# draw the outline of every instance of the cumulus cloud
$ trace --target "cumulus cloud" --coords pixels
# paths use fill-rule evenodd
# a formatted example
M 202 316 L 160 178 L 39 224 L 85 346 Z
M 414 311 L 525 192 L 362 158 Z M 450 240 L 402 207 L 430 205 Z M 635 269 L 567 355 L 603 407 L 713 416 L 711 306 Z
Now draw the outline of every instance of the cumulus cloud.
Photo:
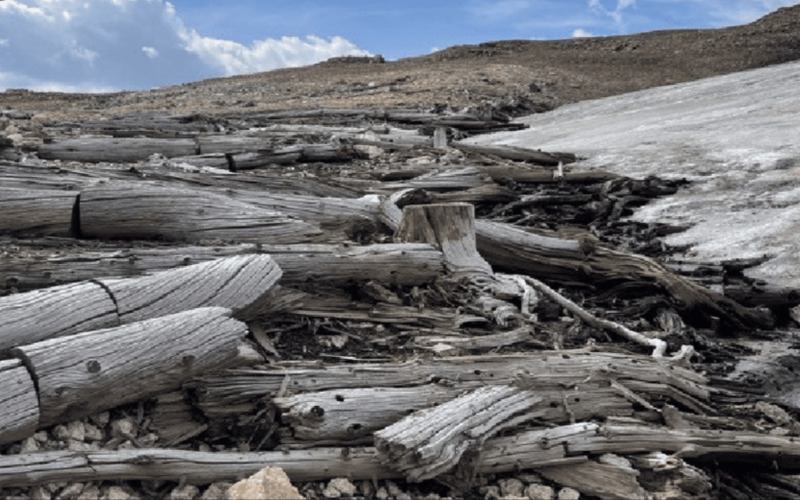
M 594 35 L 582 29 L 575 29 L 572 35 L 573 38 L 578 38 L 593 37 Z
M 246 46 L 236 42 L 206 37 L 185 25 L 172 5 L 164 0 L 0 0 L 0 48 L 3 60 L 0 77 L 0 90 L 11 87 L 50 90 L 142 89 L 197 80 L 215 76 L 268 70 L 281 67 L 307 65 L 338 55 L 365 55 L 369 53 L 340 37 L 325 39 L 311 36 L 270 38 L 253 42 Z
M 596 12 L 604 14 L 608 16 L 614 20 L 615 24 L 619 25 L 623 25 L 623 12 L 630 7 L 636 5 L 636 0 L 616 0 L 616 4 L 613 9 L 608 8 L 599 0 L 588 0 L 589 7 Z

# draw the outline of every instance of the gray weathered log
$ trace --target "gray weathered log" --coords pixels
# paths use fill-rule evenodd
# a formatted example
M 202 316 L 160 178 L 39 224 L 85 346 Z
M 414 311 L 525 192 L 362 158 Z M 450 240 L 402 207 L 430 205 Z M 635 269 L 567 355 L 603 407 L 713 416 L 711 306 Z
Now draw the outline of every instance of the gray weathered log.
M 279 212 L 264 209 L 217 194 L 194 190 L 143 185 L 130 186 L 86 188 L 81 193 L 79 203 L 80 212 L 78 233 L 86 237 L 107 238 L 159 238 L 182 241 L 197 241 L 205 239 L 231 239 L 243 242 L 258 242 L 267 244 L 308 243 L 318 240 L 322 232 L 318 227 L 289 217 Z
M 513 386 L 500 385 L 484 387 L 454 399 L 437 407 L 421 410 L 375 433 L 375 442 L 380 462 L 402 472 L 406 478 L 412 481 L 420 481 L 432 478 L 447 472 L 458 464 L 464 454 L 470 451 L 479 451 L 483 446 L 484 442 L 505 428 L 515 426 L 533 418 L 529 412 L 541 399 L 532 393 Z
M 0 445 L 24 439 L 32 435 L 38 426 L 39 418 L 39 404 L 35 385 L 29 373 L 20 360 L 0 360 Z
M 40 146 L 38 153 L 40 158 L 49 160 L 76 161 L 96 163 L 101 162 L 135 162 L 144 160 L 157 153 L 169 158 L 199 154 L 198 147 L 194 139 L 121 138 L 112 138 L 84 137 L 82 138 L 67 138 L 55 139 Z
M 105 247 L 105 251 L 82 251 L 79 256 L 53 256 L 51 251 L 38 251 L 34 249 L 9 255 L 0 262 L 0 290 L 7 289 L 28 290 L 70 282 L 109 277 L 132 277 L 237 255 L 269 254 L 283 271 L 282 283 L 290 285 L 317 282 L 339 285 L 351 282 L 375 280 L 384 284 L 418 285 L 431 282 L 447 273 L 443 253 L 430 244 L 399 244 L 354 246 L 313 244 L 309 245 L 268 245 L 246 244 L 226 246 L 175 246 L 159 248 Z
M 96 280 L 113 297 L 121 323 L 129 323 L 180 312 L 200 307 L 220 307 L 232 309 L 237 316 L 245 318 L 252 314 L 260 297 L 266 294 L 280 279 L 282 271 L 269 255 L 254 254 L 229 257 L 170 270 L 143 277 L 114 279 L 106 278 Z
M 87 332 L 71 336 L 48 340 L 16 348 L 12 352 L 22 359 L 36 381 L 40 404 L 40 426 L 76 419 L 126 403 L 141 400 L 180 388 L 182 384 L 195 377 L 221 369 L 229 365 L 238 355 L 237 347 L 247 333 L 247 325 L 231 318 L 231 310 L 219 307 L 196 309 L 114 328 Z
M 553 166 L 557 166 L 559 162 L 568 163 L 576 161 L 575 155 L 570 153 L 549 153 L 531 149 L 512 146 L 494 145 L 481 145 L 467 144 L 460 142 L 455 142 L 453 147 L 469 153 L 476 153 L 484 155 L 491 155 L 510 160 L 531 162 L 543 165 Z
M 607 454 L 600 457 L 600 461 L 589 460 L 582 463 L 558 466 L 545 467 L 538 470 L 539 474 L 561 485 L 575 489 L 583 494 L 600 498 L 604 500 L 619 500 L 642 499 L 650 497 L 649 493 L 637 481 L 640 472 L 633 468 L 627 460 L 618 456 Z
M 19 294 L 15 294 L 0 298 L 0 357 L 7 357 L 8 351 L 12 348 L 54 337 L 69 335 L 84 331 L 119 325 L 116 305 L 108 292 L 98 283 L 82 282 Z
M 40 234 L 66 236 L 70 234 L 73 207 L 76 201 L 78 192 L 63 190 L 16 189 L 4 187 L 0 190 L 0 232 L 10 232 L 18 234 Z

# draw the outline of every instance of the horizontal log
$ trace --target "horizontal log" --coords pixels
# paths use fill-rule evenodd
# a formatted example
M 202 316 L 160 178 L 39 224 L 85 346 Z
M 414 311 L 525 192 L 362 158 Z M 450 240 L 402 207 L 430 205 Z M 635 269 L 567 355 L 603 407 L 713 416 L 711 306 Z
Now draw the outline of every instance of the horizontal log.
M 235 360 L 238 354 L 238 345 L 247 333 L 247 325 L 231 318 L 231 310 L 219 307 L 197 309 L 109 329 L 99 330 L 22 346 L 13 350 L 14 354 L 22 359 L 36 382 L 41 410 L 39 425 L 45 426 L 58 422 L 73 420 L 131 402 L 146 399 L 155 395 L 176 390 L 193 377 L 221 369 Z
M 73 208 L 78 195 L 75 191 L 31 189 L 17 189 L 2 187 L 0 191 L 0 232 L 10 232 L 22 235 L 27 234 L 40 234 L 66 236 L 70 234 Z
M 35 385 L 29 373 L 19 359 L 0 361 L 0 444 L 4 444 L 25 439 L 33 434 L 39 424 L 39 404 Z
M 159 187 L 144 184 L 138 187 L 130 186 L 85 188 L 81 193 L 79 203 L 79 225 L 76 232 L 84 237 L 95 238 L 160 238 L 176 241 L 197 241 L 205 239 L 220 239 L 279 244 L 284 243 L 304 243 L 316 241 L 322 233 L 319 228 L 305 222 L 290 218 L 279 212 L 264 209 L 217 194 L 195 190 Z
M 270 255 L 283 272 L 281 283 L 291 286 L 317 282 L 338 285 L 354 282 L 374 280 L 384 284 L 417 285 L 432 282 L 445 274 L 445 262 L 441 251 L 430 245 L 397 243 L 360 246 L 326 245 L 268 245 L 246 244 L 226 246 L 186 246 L 155 248 L 107 247 L 106 251 L 82 251 L 80 255 L 52 256 L 52 252 L 31 250 L 9 255 L 0 268 L 0 289 L 30 290 L 64 283 L 108 277 L 132 277 L 237 255 L 262 254 Z
M 97 163 L 102 162 L 135 162 L 142 161 L 157 153 L 169 158 L 199 154 L 198 147 L 194 139 L 121 138 L 84 138 L 69 138 L 55 139 L 40 146 L 38 152 L 39 158 L 51 160 L 74 161 Z
M 560 163 L 570 163 L 576 161 L 575 155 L 570 153 L 549 153 L 531 149 L 513 146 L 493 145 L 477 145 L 460 142 L 456 142 L 451 145 L 464 152 L 495 156 L 506 159 L 518 161 L 530 162 L 542 165 L 556 166 Z

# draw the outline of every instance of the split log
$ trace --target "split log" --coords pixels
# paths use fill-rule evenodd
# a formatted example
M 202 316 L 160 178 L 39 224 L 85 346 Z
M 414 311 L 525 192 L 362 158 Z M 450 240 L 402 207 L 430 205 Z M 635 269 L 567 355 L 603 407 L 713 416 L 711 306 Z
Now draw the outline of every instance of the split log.
M 0 290 L 6 289 L 28 290 L 70 282 L 109 277 L 132 277 L 237 255 L 266 254 L 271 256 L 283 272 L 281 283 L 294 286 L 310 283 L 323 283 L 339 286 L 349 283 L 374 280 L 384 284 L 417 285 L 432 282 L 446 274 L 445 261 L 442 252 L 431 245 L 399 243 L 358 246 L 330 245 L 268 245 L 246 244 L 227 246 L 187 246 L 156 248 L 107 248 L 105 252 L 85 251 L 78 256 L 52 256 L 50 251 L 42 252 L 27 251 L 7 256 L 0 265 Z
M 133 163 L 145 160 L 155 153 L 160 154 L 168 158 L 199 154 L 198 147 L 194 139 L 121 138 L 71 138 L 55 139 L 40 146 L 38 152 L 39 158 L 51 160 L 74 161 L 95 163 L 104 162 Z
M 408 206 L 403 209 L 403 216 L 394 238 L 400 241 L 434 244 L 441 249 L 447 262 L 449 270 L 457 274 L 465 273 L 470 274 L 475 273 L 492 274 L 492 267 L 478 254 L 475 244 L 475 227 L 474 206 L 466 203 L 454 204 L 416 205 Z
M 0 212 L 2 216 L 0 220 L 0 232 L 10 232 L 20 234 L 42 234 L 64 236 L 70 235 L 73 207 L 76 203 L 77 193 L 68 191 L 45 190 L 37 189 L 16 189 L 3 187 L 0 191 Z
M 511 386 L 491 386 L 481 388 L 436 407 L 419 411 L 375 433 L 375 442 L 380 462 L 402 472 L 407 479 L 416 482 L 432 478 L 447 472 L 458 464 L 464 454 L 470 451 L 477 452 L 482 448 L 485 441 L 505 428 L 513 427 L 533 418 L 528 411 L 542 399 L 530 392 Z
M 21 361 L 16 359 L 0 361 L 0 444 L 10 443 L 24 439 L 32 435 L 38 426 L 39 418 L 39 404 L 35 385 L 27 369 L 23 366 Z
M 176 390 L 192 378 L 224 368 L 237 358 L 238 352 L 237 346 L 248 332 L 245 324 L 230 318 L 231 310 L 216 307 L 198 309 L 114 328 L 89 332 L 45 341 L 16 348 L 12 352 L 22 359 L 36 381 L 41 409 L 39 426 L 77 419 L 130 402 L 146 399 L 158 394 Z
M 541 468 L 537 472 L 550 480 L 578 491 L 585 495 L 601 498 L 603 500 L 628 500 L 636 498 L 644 499 L 652 497 L 637 481 L 640 472 L 633 468 L 627 459 L 610 454 L 606 454 L 600 457 L 599 461 L 589 460 L 582 463 Z
M 113 298 L 122 324 L 158 317 L 200 307 L 221 307 L 231 309 L 237 317 L 246 318 L 257 309 L 257 303 L 280 279 L 282 271 L 268 255 L 241 255 L 161 272 L 150 276 L 124 279 L 99 278 L 96 282 L 104 287 Z
M 83 282 L 20 294 L 15 294 L 0 298 L 0 357 L 7 357 L 8 351 L 15 347 L 54 337 L 69 335 L 84 331 L 119 325 L 116 305 L 106 289 L 96 283 Z
M 231 239 L 243 242 L 256 242 L 277 244 L 315 242 L 322 232 L 313 225 L 290 218 L 279 212 L 268 210 L 212 193 L 200 191 L 142 185 L 138 187 L 100 187 L 83 189 L 79 201 L 79 226 L 73 230 L 84 237 L 109 238 L 163 238 L 169 240 L 196 241 L 204 239 Z

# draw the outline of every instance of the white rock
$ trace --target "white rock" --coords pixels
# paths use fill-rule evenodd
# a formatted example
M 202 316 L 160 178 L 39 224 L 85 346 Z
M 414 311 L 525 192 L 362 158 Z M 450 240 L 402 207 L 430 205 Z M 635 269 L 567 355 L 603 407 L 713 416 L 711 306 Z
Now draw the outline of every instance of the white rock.
M 114 437 L 118 438 L 133 439 L 136 437 L 136 427 L 135 423 L 131 417 L 127 417 L 122 419 L 116 420 L 111 424 Z
M 89 441 L 102 441 L 105 437 L 103 431 L 98 427 L 92 424 L 88 423 L 84 425 L 85 435 L 85 439 Z
M 578 491 L 571 488 L 566 487 L 561 489 L 558 493 L 557 500 L 580 500 L 580 494 Z
M 497 482 L 500 488 L 500 493 L 503 498 L 510 497 L 523 497 L 524 483 L 518 479 L 514 478 L 510 478 L 508 479 L 502 479 Z
M 390 495 L 385 487 L 381 486 L 382 487 L 379 487 L 374 497 L 378 500 L 388 500 Z
M 29 490 L 29 496 L 30 500 L 51 500 L 52 496 L 49 490 L 41 486 L 35 486 Z
M 128 493 L 122 488 L 118 486 L 110 486 L 106 491 L 102 498 L 104 500 L 130 500 L 134 498 L 133 496 Z
M 327 498 L 352 497 L 356 494 L 356 488 L 347 478 L 335 478 L 330 480 L 327 486 L 323 492 L 323 495 Z M 334 489 L 336 493 L 335 496 L 328 496 L 326 492 L 333 494 Z
M 30 437 L 25 439 L 22 443 L 21 450 L 20 448 L 19 455 L 24 454 L 33 453 L 40 450 L 40 446 L 36 439 Z
M 212 483 L 201 496 L 199 500 L 219 500 L 227 498 L 227 493 L 232 484 L 224 482 L 218 482 L 216 483 Z
M 525 495 L 531 500 L 552 500 L 555 496 L 555 492 L 553 488 L 549 486 L 541 484 L 530 484 L 525 490 Z
M 57 500 L 68 499 L 72 499 L 78 497 L 84 490 L 86 484 L 76 482 L 75 483 L 71 483 L 64 488 L 56 497 Z M 99 489 L 98 491 L 98 497 L 99 495 Z
M 82 491 L 80 495 L 77 496 L 76 500 L 100 500 L 101 496 L 100 490 L 97 486 L 89 485 Z
M 228 500 L 269 500 L 277 498 L 288 500 L 303 500 L 304 498 L 299 492 L 291 483 L 288 477 L 282 469 L 278 467 L 267 467 L 247 479 L 237 482 L 228 489 L 227 496 Z
M 198 495 L 200 491 L 198 487 L 190 484 L 188 484 L 181 487 L 176 488 L 171 491 L 168 497 L 169 500 L 192 500 Z

